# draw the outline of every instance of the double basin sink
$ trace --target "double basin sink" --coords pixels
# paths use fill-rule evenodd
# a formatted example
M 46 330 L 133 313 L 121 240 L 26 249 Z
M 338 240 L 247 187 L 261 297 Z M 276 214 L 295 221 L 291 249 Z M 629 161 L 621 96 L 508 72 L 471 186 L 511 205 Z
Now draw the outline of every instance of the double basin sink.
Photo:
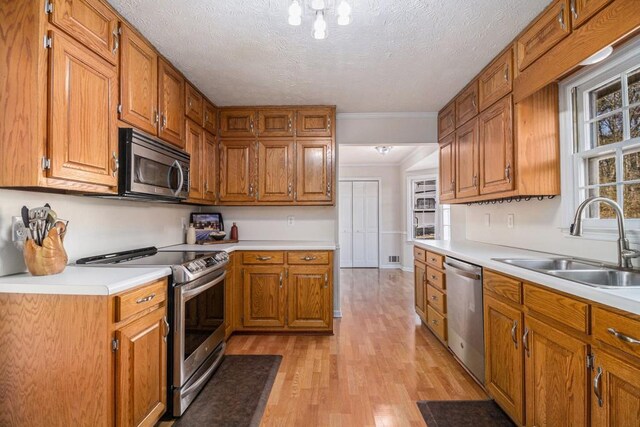
M 640 271 L 636 270 L 632 270 L 620 269 L 600 263 L 572 258 L 542 258 L 538 259 L 496 258 L 495 260 L 511 265 L 543 273 L 594 287 L 615 289 L 616 288 L 640 288 Z

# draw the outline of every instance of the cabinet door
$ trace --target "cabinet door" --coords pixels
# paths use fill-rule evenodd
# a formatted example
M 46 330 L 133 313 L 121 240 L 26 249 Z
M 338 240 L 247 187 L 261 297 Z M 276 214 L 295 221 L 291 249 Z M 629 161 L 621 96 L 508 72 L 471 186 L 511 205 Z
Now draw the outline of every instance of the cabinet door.
M 478 81 L 476 80 L 471 84 L 455 99 L 456 119 L 456 126 L 460 127 L 478 114 Z
M 159 119 L 158 106 L 158 92 L 157 87 L 158 57 L 154 49 L 126 25 L 123 25 L 121 39 L 120 76 L 120 98 L 121 108 L 120 119 L 142 130 L 154 135 L 157 133 Z
M 160 128 L 158 136 L 170 143 L 180 148 L 185 148 L 184 136 L 185 132 L 184 107 L 184 78 L 169 64 L 163 60 L 159 60 L 158 83 L 159 94 L 158 94 L 160 113 Z
M 512 91 L 513 77 L 513 49 L 510 48 L 493 62 L 478 78 L 479 83 L 478 94 L 480 111 L 483 111 L 494 103 L 510 93 Z
M 204 124 L 203 120 L 204 98 L 190 83 L 186 82 L 185 85 L 185 107 L 185 115 L 196 123 L 201 126 Z
M 167 392 L 166 388 L 167 384 L 166 374 L 167 370 L 167 345 L 166 338 L 168 331 L 165 308 L 160 308 L 116 331 L 116 338 L 119 342 L 119 348 L 116 354 L 116 425 L 123 426 L 153 426 L 165 412 Z
M 522 312 L 485 294 L 484 301 L 485 361 L 485 386 L 491 395 L 510 416 L 520 425 L 524 424 L 524 410 L 523 405 L 524 399 L 524 368 L 523 351 L 519 342 L 522 335 Z
M 519 70 L 522 71 L 571 33 L 568 0 L 559 0 L 554 3 L 543 15 L 538 18 L 536 22 L 519 37 L 516 42 L 517 58 Z
M 451 102 L 442 110 L 440 112 L 438 116 L 438 138 L 441 139 L 451 134 L 456 128 L 455 115 L 455 102 Z
M 255 142 L 252 140 L 220 140 L 220 201 L 225 202 L 248 202 L 255 201 L 255 178 L 254 173 L 256 160 L 255 147 Z
M 58 30 L 50 33 L 53 40 L 50 61 L 49 138 L 49 153 L 51 164 L 48 177 L 117 187 L 117 165 L 118 151 L 117 128 L 117 68 Z
M 634 366 L 603 352 L 596 352 L 592 381 L 593 386 L 591 398 L 591 406 L 592 426 L 597 427 L 636 427 L 640 421 L 640 366 Z
M 243 300 L 244 318 L 243 325 L 246 327 L 264 327 L 281 328 L 285 326 L 285 314 L 286 298 L 284 284 L 285 279 L 283 266 L 254 266 L 243 268 L 243 289 L 244 293 Z
M 205 131 L 204 144 L 203 167 L 204 187 L 204 199 L 213 202 L 215 202 L 217 198 L 217 192 L 218 184 L 217 180 L 218 174 L 218 166 L 217 145 L 215 136 Z
M 594 15 L 604 7 L 609 4 L 613 0 L 571 0 L 572 28 L 575 29 L 577 28 L 587 21 Z
M 513 168 L 512 168 L 514 157 L 512 103 L 512 98 L 510 94 L 479 115 L 479 120 L 480 194 L 486 194 L 514 190 Z
M 217 110 L 212 104 L 205 100 L 204 107 L 204 119 L 203 117 L 205 131 L 206 130 L 215 136 L 217 133 Z
M 456 182 L 456 197 L 460 198 L 476 196 L 479 194 L 478 179 L 479 147 L 478 140 L 478 120 L 474 119 L 456 131 L 456 155 L 455 157 L 456 165 L 455 169 L 456 173 L 455 184 Z
M 293 202 L 294 154 L 294 142 L 291 140 L 261 140 L 258 144 L 258 191 L 257 200 L 267 202 Z
M 118 29 L 118 18 L 112 9 L 99 0 L 66 0 L 54 2 L 50 18 L 51 22 L 69 34 L 88 48 L 110 62 L 116 65 L 118 58 Z
M 332 310 L 332 299 L 331 284 L 332 280 L 331 267 L 327 266 L 301 266 L 289 268 L 287 283 L 288 305 L 288 326 L 292 328 L 315 329 L 326 329 L 331 326 Z
M 452 134 L 440 141 L 439 154 L 439 173 L 440 195 L 440 201 L 454 200 L 456 195 L 455 188 L 455 169 L 456 165 L 455 158 L 455 134 Z
M 262 137 L 294 137 L 294 110 L 287 110 L 275 109 L 273 110 L 260 110 L 258 113 L 258 134 Z
M 414 262 L 414 296 L 415 308 L 416 312 L 423 321 L 426 321 L 426 268 L 424 264 L 418 262 Z
M 237 137 L 244 138 L 252 138 L 255 134 L 255 111 L 251 109 L 224 109 L 219 112 L 220 122 L 220 136 L 224 138 L 233 138 Z
M 189 198 L 198 199 L 204 199 L 204 193 L 203 161 L 204 147 L 204 130 L 196 123 L 188 119 L 186 121 L 186 150 L 190 155 L 190 168 L 189 172 L 190 180 L 190 185 Z
M 525 333 L 523 339 L 523 344 L 525 351 L 526 426 L 587 426 L 588 396 L 586 358 L 588 351 L 588 345 L 581 341 L 529 316 L 525 316 Z
M 328 108 L 318 108 L 316 109 L 304 109 L 296 111 L 297 116 L 296 135 L 299 137 L 331 137 L 333 134 L 334 123 L 332 122 L 333 116 L 333 110 Z
M 304 141 L 298 140 L 296 149 L 297 153 L 297 158 L 296 165 L 297 171 L 296 175 L 297 183 L 297 200 L 304 202 L 325 202 L 332 201 L 332 176 L 333 172 L 332 157 L 332 141 L 328 139 L 320 139 L 318 140 Z

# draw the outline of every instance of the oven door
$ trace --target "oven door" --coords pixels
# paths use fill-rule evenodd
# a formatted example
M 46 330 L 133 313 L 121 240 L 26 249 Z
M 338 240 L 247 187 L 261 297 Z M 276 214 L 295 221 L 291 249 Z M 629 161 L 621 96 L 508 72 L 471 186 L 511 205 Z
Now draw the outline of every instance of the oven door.
M 216 349 L 224 341 L 225 317 L 225 272 L 201 278 L 195 281 L 174 287 L 175 303 L 174 319 L 173 362 L 173 382 L 174 388 L 182 388 L 203 363 Z

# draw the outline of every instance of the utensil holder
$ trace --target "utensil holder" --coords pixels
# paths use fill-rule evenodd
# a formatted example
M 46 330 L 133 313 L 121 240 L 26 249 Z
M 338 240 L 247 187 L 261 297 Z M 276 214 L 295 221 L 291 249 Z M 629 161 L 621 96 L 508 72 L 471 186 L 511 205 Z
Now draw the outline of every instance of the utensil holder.
M 66 230 L 61 227 L 57 226 L 52 228 L 42 242 L 42 246 L 37 245 L 34 240 L 29 239 L 25 242 L 24 251 L 24 259 L 28 270 L 32 275 L 37 276 L 53 275 L 61 273 L 65 268 L 68 262 L 68 257 L 63 245 L 63 235 Z

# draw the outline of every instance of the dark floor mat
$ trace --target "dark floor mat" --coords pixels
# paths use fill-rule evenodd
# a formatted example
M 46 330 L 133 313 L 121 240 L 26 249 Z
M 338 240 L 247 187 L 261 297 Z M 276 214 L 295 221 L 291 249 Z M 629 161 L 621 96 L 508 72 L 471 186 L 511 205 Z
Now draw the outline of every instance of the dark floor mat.
M 421 401 L 417 402 L 420 411 L 428 427 L 464 427 L 468 426 L 479 427 L 515 427 L 515 425 L 510 419 L 494 401 L 490 400 L 470 401 L 466 399 L 461 401 Z
M 227 355 L 213 377 L 189 407 L 183 416 L 176 420 L 174 427 L 240 427 L 259 426 L 262 416 L 282 358 L 278 355 Z

